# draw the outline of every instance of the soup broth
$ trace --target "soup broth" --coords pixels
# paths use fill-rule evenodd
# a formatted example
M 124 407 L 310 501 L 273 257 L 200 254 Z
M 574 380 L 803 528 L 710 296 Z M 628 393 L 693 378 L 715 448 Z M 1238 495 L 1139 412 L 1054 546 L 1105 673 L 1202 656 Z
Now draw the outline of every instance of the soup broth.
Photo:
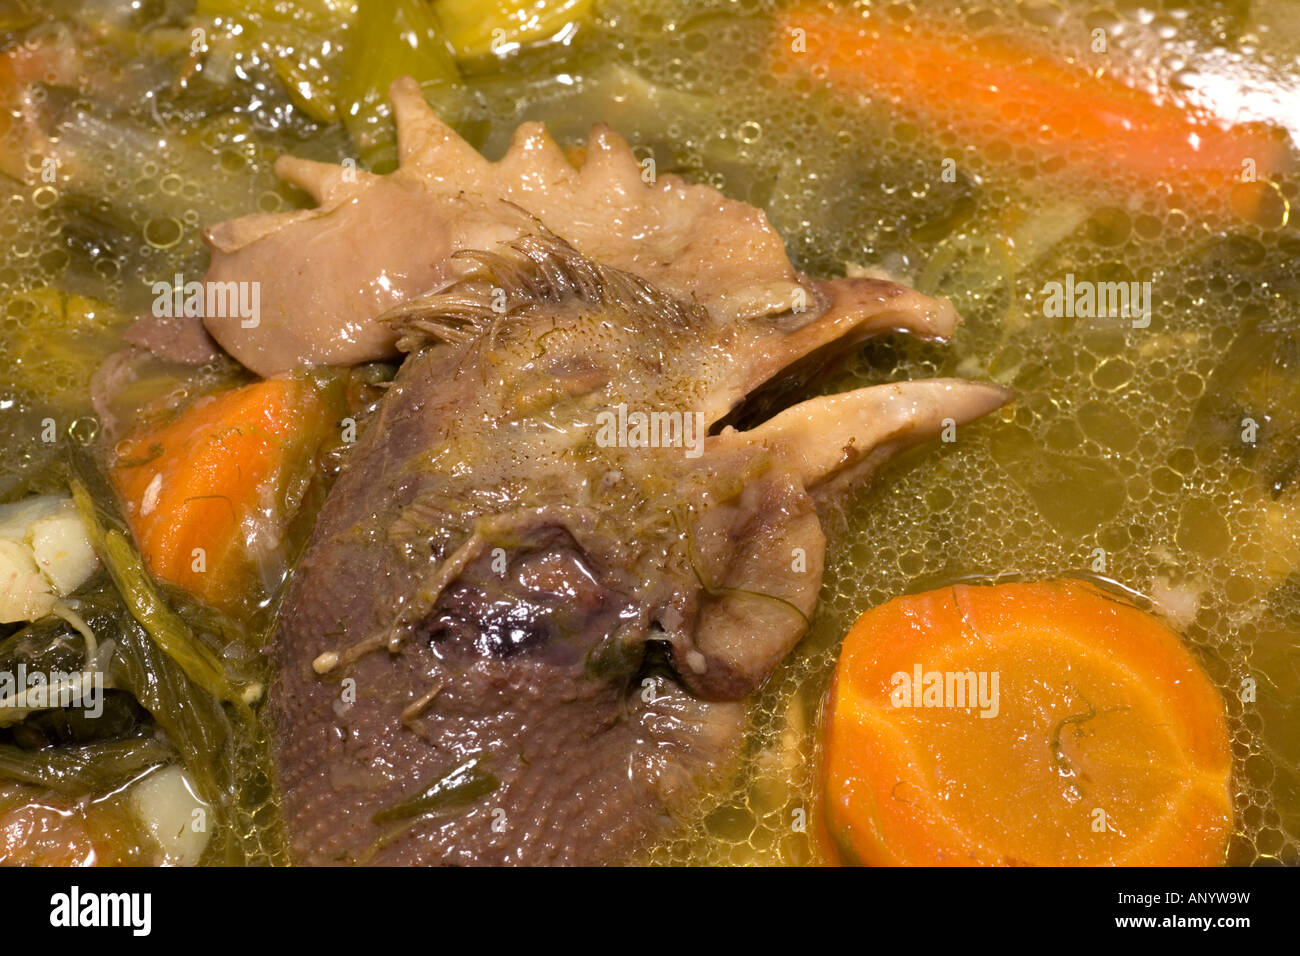
M 433 105 L 489 158 L 501 155 L 521 120 L 543 120 L 562 147 L 579 146 L 593 122 L 612 124 L 655 169 L 709 184 L 765 210 L 801 270 L 828 276 L 884 273 L 954 302 L 964 321 L 950 344 L 877 339 L 799 395 L 940 375 L 990 379 L 1017 391 L 1016 402 L 900 460 L 826 519 L 829 541 L 823 596 L 808 634 L 761 693 L 736 784 L 704 798 L 672 840 L 643 848 L 645 862 L 723 864 L 826 862 L 816 837 L 820 715 L 841 639 L 860 613 L 895 596 L 963 582 L 1079 575 L 1121 589 L 1164 618 L 1189 642 L 1226 700 L 1232 736 L 1235 819 L 1230 864 L 1300 860 L 1300 480 L 1300 236 L 1293 217 L 1300 178 L 1272 170 L 1244 219 L 1222 195 L 1204 207 L 1116 168 L 1113 177 L 1082 176 L 1055 152 L 1002 138 L 1000 129 L 936 129 L 898 104 L 771 68 L 783 3 L 610 0 L 564 39 L 475 60 L 456 82 L 425 87 Z M 307 205 L 305 195 L 275 180 L 270 162 L 283 153 L 384 168 L 393 152 L 382 109 L 358 139 L 311 99 L 312 78 L 335 76 L 344 56 L 319 3 L 297 15 L 237 14 L 219 4 L 87 2 L 7 6 L 0 28 L 8 43 L 26 43 L 48 79 L 34 108 L 63 119 L 53 147 L 42 152 L 11 126 L 7 152 L 24 163 L 0 187 L 0 501 L 64 486 L 57 442 L 40 440 L 48 421 L 92 429 L 91 376 L 133 316 L 150 310 L 156 283 L 203 274 L 202 227 L 224 218 Z M 1282 0 L 1189 0 L 1167 3 L 986 2 L 863 4 L 872 19 L 969 39 L 1014 35 L 1023 45 L 1135 86 L 1184 90 L 1231 121 L 1266 123 L 1300 136 L 1300 13 Z M 283 860 L 257 734 L 252 735 L 240 823 L 251 855 Z M 201 391 L 244 374 L 224 364 L 196 372 L 161 368 L 150 389 Z M 1133 294 L 1129 315 L 1096 316 L 1065 295 L 1119 282 Z M 251 647 L 266 637 L 276 586 L 243 609 Z M 75 63 L 43 55 L 71 34 Z

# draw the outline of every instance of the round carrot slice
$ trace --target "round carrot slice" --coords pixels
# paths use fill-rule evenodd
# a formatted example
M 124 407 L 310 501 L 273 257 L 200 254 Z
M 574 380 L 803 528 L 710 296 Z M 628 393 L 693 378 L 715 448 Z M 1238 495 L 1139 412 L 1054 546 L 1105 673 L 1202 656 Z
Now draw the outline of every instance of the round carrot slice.
M 1232 823 L 1230 746 L 1223 700 L 1185 645 L 1167 626 L 1126 601 L 1081 581 L 957 586 L 896 599 L 863 614 L 845 639 L 830 696 L 823 766 L 826 823 L 843 859 L 872 865 L 1207 865 L 1223 863 Z

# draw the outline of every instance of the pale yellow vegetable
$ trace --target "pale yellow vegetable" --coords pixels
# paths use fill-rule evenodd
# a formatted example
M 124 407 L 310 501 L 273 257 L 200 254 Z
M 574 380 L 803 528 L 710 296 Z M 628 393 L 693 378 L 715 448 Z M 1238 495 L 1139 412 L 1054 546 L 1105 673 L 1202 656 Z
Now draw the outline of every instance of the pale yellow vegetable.
M 569 36 L 592 12 L 595 0 L 437 0 L 433 7 L 443 33 L 460 60 L 511 52 L 521 46 L 545 40 Z
M 181 766 L 172 764 L 155 771 L 133 786 L 130 792 L 131 804 L 139 821 L 161 847 L 164 855 L 164 865 L 192 866 L 197 863 L 209 839 L 211 808 L 195 794 L 195 790 Z
M 38 496 L 0 506 L 0 623 L 34 620 L 50 612 L 59 598 L 70 594 L 94 573 L 99 564 L 71 497 Z

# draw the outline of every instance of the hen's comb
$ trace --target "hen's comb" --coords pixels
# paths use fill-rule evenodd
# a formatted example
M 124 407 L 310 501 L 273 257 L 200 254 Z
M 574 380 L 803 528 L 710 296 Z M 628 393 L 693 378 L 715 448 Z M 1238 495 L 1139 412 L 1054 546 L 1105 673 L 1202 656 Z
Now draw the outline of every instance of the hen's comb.
M 489 250 L 527 234 L 530 217 L 589 257 L 636 275 L 669 294 L 701 304 L 720 322 L 741 321 L 804 307 L 815 293 L 790 264 L 783 243 L 760 209 L 672 175 L 654 176 L 652 165 L 640 163 L 626 141 L 603 124 L 592 128 L 581 167 L 574 167 L 539 122 L 521 124 L 505 156 L 495 163 L 484 158 L 429 108 L 416 82 L 408 77 L 395 81 L 390 91 L 398 137 L 400 166 L 383 177 L 343 166 L 282 156 L 274 168 L 281 178 L 304 189 L 319 204 L 312 210 L 252 215 L 214 225 L 204 234 L 213 253 L 208 281 L 254 281 L 260 284 L 260 314 L 254 326 L 237 316 L 206 316 L 207 329 L 234 356 L 258 373 L 271 374 L 302 364 L 349 364 L 394 355 L 395 335 L 376 318 L 407 298 L 437 289 L 457 277 L 452 255 L 464 249 Z

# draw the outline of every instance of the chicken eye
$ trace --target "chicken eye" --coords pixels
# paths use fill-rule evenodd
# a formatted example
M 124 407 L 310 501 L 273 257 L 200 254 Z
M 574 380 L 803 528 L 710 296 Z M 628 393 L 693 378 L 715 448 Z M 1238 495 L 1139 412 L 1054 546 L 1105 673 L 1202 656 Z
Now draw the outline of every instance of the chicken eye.
M 441 652 L 447 654 L 468 653 L 505 659 L 531 649 L 547 646 L 551 657 L 576 662 L 604 638 L 609 620 L 621 613 L 623 603 L 615 593 L 601 584 L 589 563 L 570 536 L 559 530 L 542 535 L 543 546 L 520 550 L 489 549 L 444 593 L 418 630 Z

